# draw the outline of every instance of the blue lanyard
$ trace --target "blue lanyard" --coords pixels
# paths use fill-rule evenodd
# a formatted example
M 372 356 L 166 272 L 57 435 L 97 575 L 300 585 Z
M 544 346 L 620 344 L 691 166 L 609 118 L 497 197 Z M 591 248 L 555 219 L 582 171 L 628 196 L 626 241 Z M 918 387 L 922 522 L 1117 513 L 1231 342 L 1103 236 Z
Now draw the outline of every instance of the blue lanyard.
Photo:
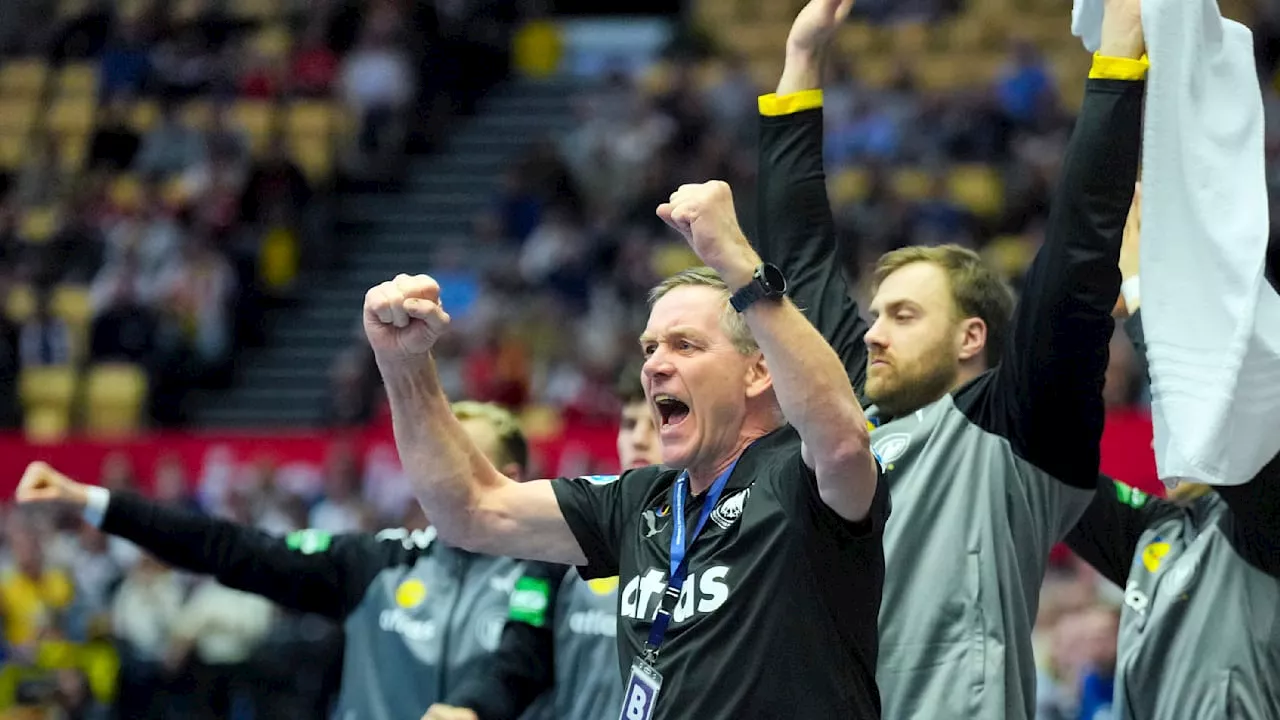
M 670 579 L 661 599 L 658 612 L 653 622 L 645 650 L 646 657 L 652 662 L 663 640 L 688 572 L 688 549 L 700 534 L 717 503 L 738 461 L 736 458 L 723 473 L 717 477 L 708 491 L 696 525 L 691 536 L 686 539 L 685 501 L 689 480 L 687 470 L 677 477 L 672 489 L 673 532 L 670 547 Z

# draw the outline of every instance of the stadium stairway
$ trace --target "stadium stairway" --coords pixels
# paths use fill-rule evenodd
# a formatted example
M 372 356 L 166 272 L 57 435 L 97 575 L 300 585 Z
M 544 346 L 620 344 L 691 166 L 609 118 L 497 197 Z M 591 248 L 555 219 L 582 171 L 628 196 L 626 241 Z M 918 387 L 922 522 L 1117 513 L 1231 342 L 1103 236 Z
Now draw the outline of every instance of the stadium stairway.
M 535 140 L 573 129 L 570 100 L 576 85 L 567 79 L 513 80 L 496 87 L 439 151 L 432 155 L 412 158 L 404 187 L 397 192 L 344 194 L 336 198 L 336 229 L 332 245 L 342 258 L 332 268 L 304 281 L 300 301 L 273 317 L 266 346 L 245 351 L 238 359 L 234 384 L 228 390 L 201 394 L 193 403 L 191 420 L 196 426 L 216 428 L 310 427 L 320 422 L 329 385 L 329 367 L 337 354 L 352 343 L 358 330 L 359 312 L 366 289 L 401 272 L 430 272 L 434 255 L 442 250 L 465 251 L 467 258 L 476 258 L 476 248 L 467 247 L 470 220 L 494 198 L 503 169 Z

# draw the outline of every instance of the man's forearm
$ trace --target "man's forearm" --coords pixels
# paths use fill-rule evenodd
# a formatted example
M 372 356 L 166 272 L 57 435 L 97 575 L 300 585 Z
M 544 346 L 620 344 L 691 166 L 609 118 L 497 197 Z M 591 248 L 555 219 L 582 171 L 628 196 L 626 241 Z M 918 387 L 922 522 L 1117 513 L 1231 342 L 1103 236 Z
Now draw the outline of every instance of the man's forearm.
M 809 50 L 801 50 L 788 47 L 783 70 L 776 91 L 777 95 L 785 95 L 807 90 L 818 89 L 822 88 L 822 71 L 825 60 L 825 52 Z
M 433 357 L 428 359 L 420 368 L 409 369 L 380 367 L 390 404 L 398 453 L 410 479 L 416 496 L 442 540 L 451 544 L 465 547 L 473 536 L 473 511 L 479 489 L 505 480 L 473 443 L 456 417 L 439 381 Z
M 778 401 L 788 422 L 795 427 L 818 466 L 833 464 L 869 456 L 869 439 L 866 418 L 849 382 L 843 365 L 828 343 L 789 299 L 779 303 L 759 302 L 746 310 L 744 316 L 766 360 Z

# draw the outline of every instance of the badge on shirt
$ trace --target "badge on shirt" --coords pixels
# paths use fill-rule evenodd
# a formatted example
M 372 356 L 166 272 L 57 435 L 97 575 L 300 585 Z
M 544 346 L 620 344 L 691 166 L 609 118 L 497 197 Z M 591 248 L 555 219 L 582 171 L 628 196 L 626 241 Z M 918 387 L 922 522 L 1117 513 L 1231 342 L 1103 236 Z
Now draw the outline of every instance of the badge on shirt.
M 652 718 L 662 681 L 660 673 L 648 662 L 641 658 L 636 658 L 633 662 L 624 697 L 620 720 L 648 720 Z

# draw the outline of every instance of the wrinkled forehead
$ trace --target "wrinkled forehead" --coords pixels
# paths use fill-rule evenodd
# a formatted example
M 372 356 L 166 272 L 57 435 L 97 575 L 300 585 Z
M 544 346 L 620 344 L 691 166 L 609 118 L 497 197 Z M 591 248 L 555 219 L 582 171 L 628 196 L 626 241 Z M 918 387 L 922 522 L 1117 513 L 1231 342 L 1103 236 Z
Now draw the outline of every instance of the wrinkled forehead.
M 685 332 L 693 332 L 711 337 L 725 335 L 720 322 L 727 302 L 724 293 L 714 288 L 701 286 L 683 286 L 672 289 L 653 304 L 645 330 L 641 336 L 641 340 L 660 340 L 670 335 Z
M 932 263 L 920 261 L 909 264 L 892 272 L 879 283 L 868 309 L 878 315 L 903 305 L 914 305 L 929 311 L 951 311 L 955 306 L 949 279 L 943 269 Z

